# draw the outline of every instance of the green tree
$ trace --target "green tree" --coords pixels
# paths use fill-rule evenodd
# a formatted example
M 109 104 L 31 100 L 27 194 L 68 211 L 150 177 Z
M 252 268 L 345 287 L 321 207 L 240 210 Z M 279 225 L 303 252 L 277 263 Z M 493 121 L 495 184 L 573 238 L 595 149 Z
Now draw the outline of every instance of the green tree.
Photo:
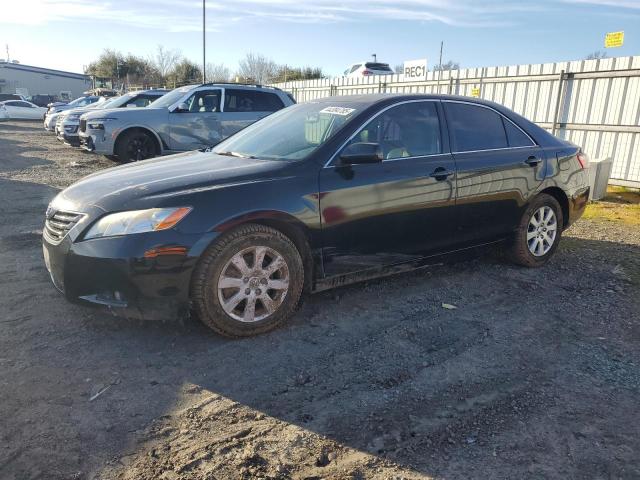
M 168 86 L 179 86 L 201 82 L 202 78 L 202 69 L 196 64 L 187 59 L 181 59 L 167 75 L 167 80 Z

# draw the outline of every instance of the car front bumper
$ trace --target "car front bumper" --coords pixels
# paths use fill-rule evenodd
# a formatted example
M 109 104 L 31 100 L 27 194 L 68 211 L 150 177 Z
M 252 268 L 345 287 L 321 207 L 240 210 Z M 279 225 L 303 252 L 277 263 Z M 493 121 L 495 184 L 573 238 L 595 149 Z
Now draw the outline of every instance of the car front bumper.
M 80 146 L 80 142 L 78 134 L 78 124 L 64 124 L 56 125 L 55 131 L 57 139 L 67 144 L 75 147 Z
M 103 130 L 90 130 L 82 131 L 80 129 L 78 134 L 80 147 L 88 151 L 89 151 L 104 155 L 114 155 L 114 143 L 111 138 L 111 135 Z
M 189 313 L 189 289 L 192 272 L 199 256 L 212 238 L 212 234 L 185 235 L 173 230 L 163 232 L 153 232 L 128 236 L 102 238 L 82 241 L 72 241 L 68 234 L 57 244 L 49 239 L 45 231 L 42 242 L 44 260 L 54 286 L 70 301 L 106 308 L 114 314 L 125 317 L 151 320 L 184 318 Z

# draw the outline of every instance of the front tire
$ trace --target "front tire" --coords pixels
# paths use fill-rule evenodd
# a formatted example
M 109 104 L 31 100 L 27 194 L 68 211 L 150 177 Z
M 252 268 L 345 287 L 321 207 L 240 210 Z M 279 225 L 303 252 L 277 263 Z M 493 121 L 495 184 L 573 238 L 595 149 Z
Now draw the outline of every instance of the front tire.
M 531 201 L 522 216 L 515 235 L 507 253 L 510 260 L 517 264 L 528 267 L 540 267 L 547 263 L 556 251 L 561 238 L 563 222 L 563 214 L 561 206 L 553 196 L 546 194 L 540 194 Z
M 156 141 L 149 133 L 139 130 L 132 130 L 124 133 L 122 137 L 117 140 L 117 144 L 114 153 L 121 162 L 125 162 L 140 161 L 154 157 L 159 153 L 157 148 Z
M 191 290 L 191 298 L 195 312 L 202 322 L 217 333 L 229 337 L 245 337 L 267 332 L 281 325 L 291 317 L 299 305 L 304 283 L 304 270 L 301 255 L 292 241 L 278 230 L 258 224 L 246 224 L 222 236 L 204 253 L 195 270 Z

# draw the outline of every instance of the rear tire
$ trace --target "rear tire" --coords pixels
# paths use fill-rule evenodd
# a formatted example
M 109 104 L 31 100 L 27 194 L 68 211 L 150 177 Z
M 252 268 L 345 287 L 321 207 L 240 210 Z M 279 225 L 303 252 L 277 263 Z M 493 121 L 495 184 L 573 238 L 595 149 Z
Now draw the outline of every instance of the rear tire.
M 118 162 L 119 160 L 119 158 L 115 155 L 104 155 L 104 157 L 111 161 Z
M 141 130 L 131 130 L 123 134 L 117 141 L 114 153 L 121 162 L 128 162 L 144 160 L 155 157 L 159 152 L 156 144 L 156 140 L 149 134 Z
M 277 230 L 258 224 L 245 224 L 223 235 L 203 254 L 194 272 L 191 290 L 191 299 L 195 313 L 204 324 L 219 334 L 229 337 L 247 337 L 273 330 L 291 317 L 299 305 L 304 283 L 304 268 L 300 253 L 290 239 Z
M 507 258 L 516 264 L 528 267 L 539 267 L 545 265 L 554 254 L 560 241 L 564 219 L 561 206 L 555 198 L 547 194 L 539 194 L 531 202 L 523 214 L 513 239 L 507 251 Z

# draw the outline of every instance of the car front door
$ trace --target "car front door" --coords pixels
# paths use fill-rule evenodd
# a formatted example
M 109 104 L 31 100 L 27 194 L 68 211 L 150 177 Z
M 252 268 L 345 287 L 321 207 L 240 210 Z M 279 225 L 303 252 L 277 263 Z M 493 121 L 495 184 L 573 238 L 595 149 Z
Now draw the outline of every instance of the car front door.
M 457 167 L 458 214 L 460 221 L 457 236 L 460 242 L 466 244 L 476 244 L 505 237 L 517 227 L 525 205 L 542 181 L 545 165 L 544 153 L 527 134 L 510 120 L 489 106 L 459 101 L 443 101 L 451 140 L 451 147 Z
M 224 94 L 224 101 L 223 112 L 221 116 L 221 128 L 224 139 L 258 120 L 278 110 L 284 108 L 284 104 L 275 93 L 252 90 L 248 88 L 243 89 L 237 88 L 226 88 Z
M 170 149 L 180 151 L 193 150 L 217 144 L 222 140 L 220 120 L 221 89 L 203 89 L 195 92 L 184 102 L 180 106 L 169 113 L 169 143 Z
M 456 194 L 455 167 L 446 139 L 440 126 L 441 108 L 438 101 L 420 100 L 404 102 L 387 108 L 377 114 L 353 136 L 320 173 L 320 202 L 325 276 L 334 276 L 414 260 L 446 249 L 455 242 L 456 219 L 454 211 Z M 376 163 L 344 165 L 340 163 L 340 152 L 352 143 L 378 143 L 383 153 L 383 161 Z

